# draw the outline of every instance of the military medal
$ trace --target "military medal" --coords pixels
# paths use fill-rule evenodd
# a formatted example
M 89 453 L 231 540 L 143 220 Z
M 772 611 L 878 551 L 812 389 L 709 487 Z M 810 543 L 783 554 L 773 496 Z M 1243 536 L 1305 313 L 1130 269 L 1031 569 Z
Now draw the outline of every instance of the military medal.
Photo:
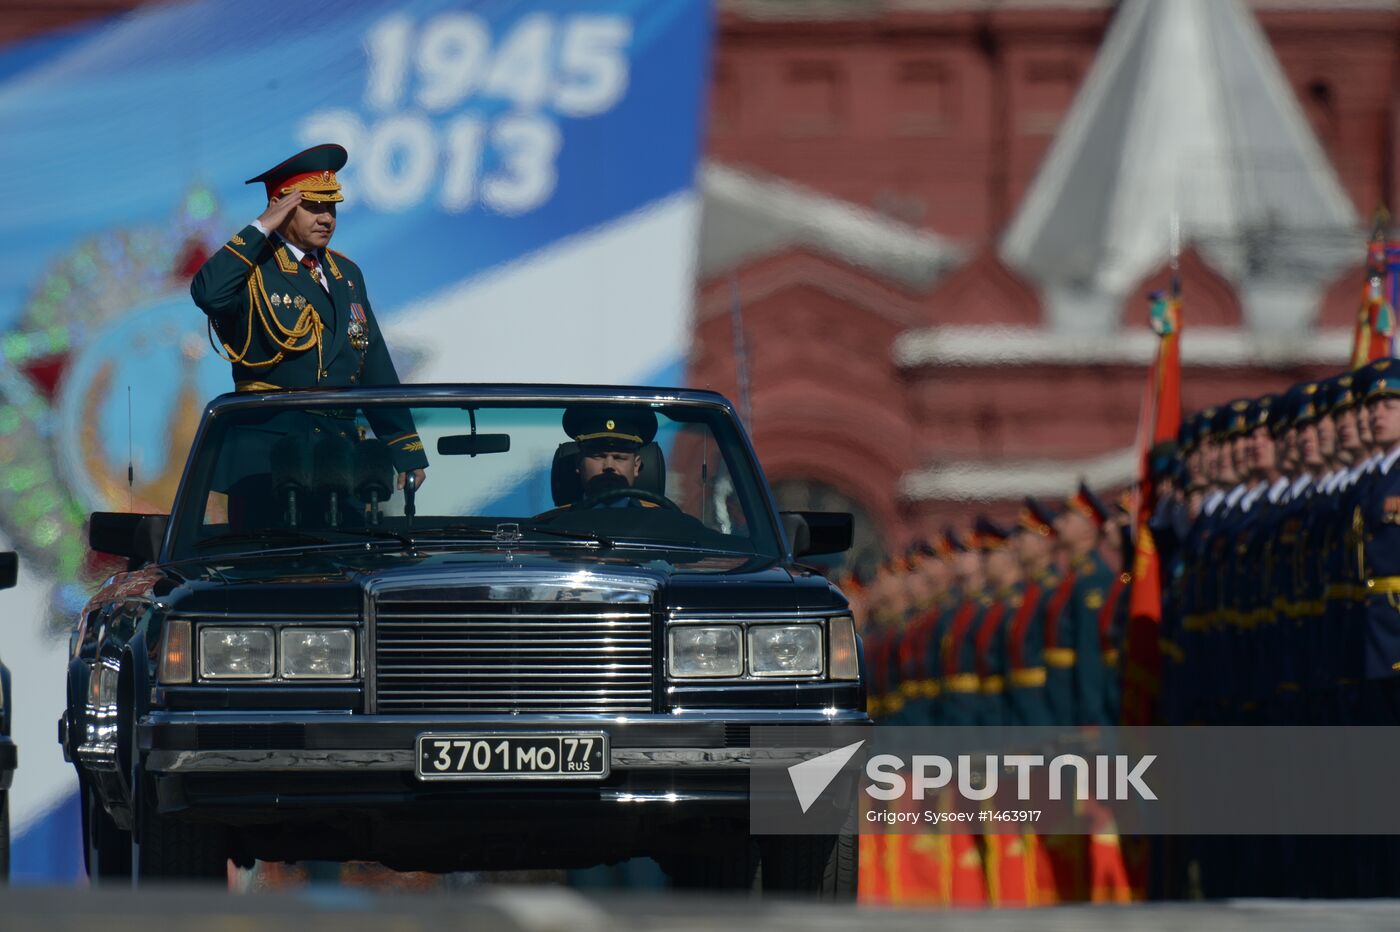
M 351 318 L 347 328 L 347 333 L 352 349 L 362 352 L 369 348 L 369 333 L 367 319 L 362 306 L 357 303 L 351 303 L 349 307 Z
M 281 302 L 281 297 L 278 293 L 274 293 L 270 295 L 270 301 L 272 306 L 276 307 L 280 306 Z
M 291 296 L 287 293 L 283 293 L 282 297 L 282 301 L 284 305 L 291 306 L 292 302 Z
M 307 302 L 303 295 L 296 295 L 292 302 L 295 309 L 299 311 L 303 309 Z

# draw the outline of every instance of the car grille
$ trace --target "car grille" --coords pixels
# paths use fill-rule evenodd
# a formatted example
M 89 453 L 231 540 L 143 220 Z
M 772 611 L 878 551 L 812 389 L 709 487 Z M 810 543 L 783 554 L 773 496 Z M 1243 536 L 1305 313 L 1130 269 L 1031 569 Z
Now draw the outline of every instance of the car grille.
M 648 712 L 653 710 L 653 629 L 650 604 L 536 603 L 391 601 L 382 597 L 377 600 L 374 625 L 375 703 L 378 713 L 599 713 Z

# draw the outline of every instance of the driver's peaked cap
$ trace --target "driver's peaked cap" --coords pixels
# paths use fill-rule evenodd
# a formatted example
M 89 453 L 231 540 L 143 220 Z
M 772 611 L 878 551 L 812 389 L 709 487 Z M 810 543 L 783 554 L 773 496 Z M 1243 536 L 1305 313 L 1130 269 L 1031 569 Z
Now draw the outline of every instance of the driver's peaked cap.
M 563 415 L 563 427 L 566 433 L 579 443 L 581 453 L 591 453 L 609 451 L 635 452 L 654 438 L 659 427 L 654 412 L 644 408 L 616 406 L 588 406 L 570 406 Z

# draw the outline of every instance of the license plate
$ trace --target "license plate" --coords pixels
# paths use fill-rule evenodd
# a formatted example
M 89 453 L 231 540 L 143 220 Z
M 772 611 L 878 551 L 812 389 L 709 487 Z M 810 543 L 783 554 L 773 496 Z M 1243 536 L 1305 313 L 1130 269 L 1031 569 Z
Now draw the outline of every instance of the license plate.
M 472 734 L 427 733 L 417 738 L 417 776 L 425 780 L 517 779 L 602 779 L 608 776 L 610 768 L 607 734 L 603 733 L 479 733 Z

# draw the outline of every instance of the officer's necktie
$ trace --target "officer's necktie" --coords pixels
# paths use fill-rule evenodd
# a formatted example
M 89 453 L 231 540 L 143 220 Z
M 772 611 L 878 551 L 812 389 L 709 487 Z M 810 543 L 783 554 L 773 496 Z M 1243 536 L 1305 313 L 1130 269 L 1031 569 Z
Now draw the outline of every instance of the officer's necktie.
M 319 263 L 314 253 L 304 253 L 301 259 L 301 264 L 307 267 L 313 279 L 318 285 L 322 285 L 322 275 L 319 268 Z

